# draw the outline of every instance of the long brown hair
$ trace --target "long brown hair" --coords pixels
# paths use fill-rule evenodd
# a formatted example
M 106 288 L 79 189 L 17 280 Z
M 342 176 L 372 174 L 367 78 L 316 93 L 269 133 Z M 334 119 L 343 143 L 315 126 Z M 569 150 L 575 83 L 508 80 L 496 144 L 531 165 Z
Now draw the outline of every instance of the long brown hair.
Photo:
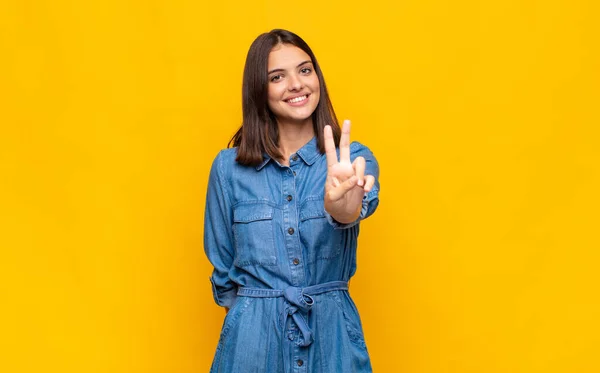
M 323 133 L 324 127 L 329 124 L 332 128 L 335 142 L 338 146 L 341 132 L 328 92 L 322 72 L 315 56 L 310 48 L 302 38 L 292 32 L 281 29 L 275 29 L 269 32 L 259 35 L 251 45 L 247 55 L 243 76 L 242 99 L 243 122 L 241 126 L 229 142 L 228 146 L 238 147 L 236 162 L 245 165 L 257 165 L 262 162 L 264 153 L 275 159 L 281 159 L 282 155 L 278 148 L 279 133 L 275 116 L 268 106 L 268 58 L 271 51 L 277 44 L 286 44 L 293 45 L 303 50 L 310 57 L 320 84 L 320 100 L 312 116 L 313 126 L 319 150 L 323 155 L 325 151 Z

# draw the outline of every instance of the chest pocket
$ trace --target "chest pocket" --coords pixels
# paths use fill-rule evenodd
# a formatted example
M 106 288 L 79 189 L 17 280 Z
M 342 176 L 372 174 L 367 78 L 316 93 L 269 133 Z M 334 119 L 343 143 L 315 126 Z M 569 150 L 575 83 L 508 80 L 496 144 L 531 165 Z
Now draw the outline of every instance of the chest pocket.
M 333 226 L 328 222 L 325 213 L 323 201 L 323 197 L 311 197 L 304 202 L 300 208 L 300 238 L 309 255 L 309 262 L 314 262 L 321 259 L 331 259 L 340 255 L 342 234 L 340 230 L 334 230 Z
M 234 222 L 233 226 L 235 250 L 234 264 L 239 267 L 243 267 L 253 265 L 272 266 L 277 264 L 276 250 L 274 242 L 274 233 L 273 220 L 274 208 L 268 204 L 262 203 L 245 203 L 234 208 L 233 215 Z

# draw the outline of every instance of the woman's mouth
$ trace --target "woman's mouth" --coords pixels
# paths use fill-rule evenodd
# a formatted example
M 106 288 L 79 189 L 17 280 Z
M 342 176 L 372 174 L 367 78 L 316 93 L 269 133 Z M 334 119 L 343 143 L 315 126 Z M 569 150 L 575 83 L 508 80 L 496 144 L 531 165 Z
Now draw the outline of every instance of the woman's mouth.
M 285 101 L 290 104 L 300 104 L 307 100 L 307 99 L 309 95 L 307 94 L 305 95 L 296 97 L 286 100 Z

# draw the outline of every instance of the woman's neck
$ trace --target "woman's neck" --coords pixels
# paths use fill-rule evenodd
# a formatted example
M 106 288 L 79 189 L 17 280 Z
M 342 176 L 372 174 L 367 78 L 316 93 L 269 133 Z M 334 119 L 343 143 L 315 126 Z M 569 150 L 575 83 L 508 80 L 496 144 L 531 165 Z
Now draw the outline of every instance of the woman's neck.
M 284 159 L 278 160 L 283 164 L 289 166 L 289 157 L 296 152 L 313 138 L 315 134 L 311 120 L 301 124 L 278 124 L 279 134 L 279 149 Z

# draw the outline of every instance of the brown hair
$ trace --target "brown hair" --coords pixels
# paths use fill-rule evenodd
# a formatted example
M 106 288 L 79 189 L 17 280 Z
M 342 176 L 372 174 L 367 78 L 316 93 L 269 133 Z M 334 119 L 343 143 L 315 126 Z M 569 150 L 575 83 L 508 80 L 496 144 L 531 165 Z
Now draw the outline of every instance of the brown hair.
M 312 51 L 303 39 L 290 31 L 279 29 L 275 29 L 269 32 L 259 35 L 251 45 L 247 55 L 243 76 L 242 99 L 243 122 L 241 126 L 229 142 L 228 146 L 238 147 L 236 162 L 245 165 L 259 165 L 263 160 L 263 153 L 268 154 L 271 158 L 280 159 L 282 155 L 278 148 L 279 133 L 275 116 L 268 106 L 268 58 L 271 51 L 277 44 L 286 44 L 293 45 L 303 50 L 310 57 L 320 84 L 320 100 L 312 115 L 313 126 L 317 139 L 319 151 L 323 154 L 325 150 L 323 133 L 324 127 L 329 124 L 332 128 L 335 144 L 339 145 L 341 131 L 329 96 L 321 69 Z

